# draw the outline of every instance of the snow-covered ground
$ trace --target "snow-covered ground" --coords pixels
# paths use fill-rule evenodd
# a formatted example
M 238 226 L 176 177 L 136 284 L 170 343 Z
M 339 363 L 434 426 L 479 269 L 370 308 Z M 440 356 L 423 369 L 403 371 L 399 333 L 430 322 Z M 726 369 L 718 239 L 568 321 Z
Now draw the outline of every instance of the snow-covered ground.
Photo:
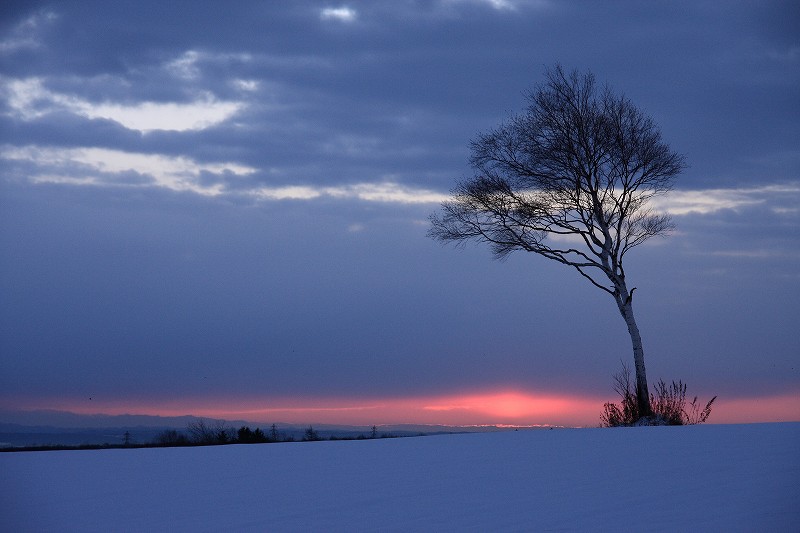
M 189 448 L 0 453 L 0 532 L 53 531 L 647 531 L 800 531 L 800 423 L 781 424 L 601 429 L 562 429 L 435 436 L 397 439 L 271 444 Z

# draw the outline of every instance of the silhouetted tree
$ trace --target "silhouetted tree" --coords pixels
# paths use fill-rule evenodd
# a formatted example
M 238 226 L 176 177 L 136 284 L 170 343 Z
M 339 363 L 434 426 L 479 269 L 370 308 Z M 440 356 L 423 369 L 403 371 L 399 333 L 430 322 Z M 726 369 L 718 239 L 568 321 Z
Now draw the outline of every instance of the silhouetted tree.
M 317 441 L 321 440 L 319 433 L 315 430 L 310 425 L 305 431 L 302 441 Z
M 576 269 L 589 282 L 612 297 L 627 326 L 632 344 L 636 376 L 637 409 L 643 417 L 651 414 L 642 341 L 631 304 L 634 288 L 630 288 L 622 262 L 628 251 L 654 236 L 666 234 L 672 226 L 668 216 L 650 211 L 648 200 L 670 190 L 673 180 L 685 166 L 684 159 L 665 144 L 655 123 L 623 96 L 615 94 L 608 88 L 598 89 L 593 74 L 565 73 L 559 65 L 546 71 L 546 83 L 528 95 L 528 108 L 488 133 L 483 134 L 471 143 L 471 162 L 476 176 L 457 185 L 451 200 L 443 204 L 443 214 L 431 216 L 430 236 L 440 241 L 462 243 L 470 240 L 488 243 L 497 259 L 517 250 L 532 252 Z
M 235 429 L 226 427 L 224 421 L 218 420 L 211 424 L 206 423 L 203 419 L 188 424 L 188 430 L 193 442 L 200 444 L 225 444 L 233 440 L 236 433 Z
M 253 437 L 253 433 L 248 426 L 242 426 L 237 432 L 237 442 L 243 443 L 247 443 L 252 442 Z
M 253 430 L 246 426 L 242 426 L 237 432 L 237 436 L 236 440 L 240 443 L 262 443 L 267 442 L 267 438 L 261 429 L 257 428 Z

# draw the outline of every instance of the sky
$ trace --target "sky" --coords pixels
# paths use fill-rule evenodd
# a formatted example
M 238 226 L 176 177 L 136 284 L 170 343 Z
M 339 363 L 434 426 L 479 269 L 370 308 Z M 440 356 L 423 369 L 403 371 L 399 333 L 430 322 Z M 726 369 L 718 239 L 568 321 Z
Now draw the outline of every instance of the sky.
M 690 165 L 653 208 L 672 214 L 677 230 L 632 251 L 626 268 L 629 285 L 637 287 L 636 309 L 650 382 L 680 380 L 702 401 L 718 396 L 710 422 L 800 421 L 800 8 L 795 2 L 582 2 L 535 0 L 435 0 L 354 2 L 5 2 L 0 18 L 0 407 L 9 410 L 56 409 L 81 413 L 190 414 L 272 422 L 597 425 L 605 401 L 615 401 L 611 376 L 632 359 L 629 336 L 612 299 L 571 270 L 538 256 L 518 252 L 500 263 L 485 246 L 446 247 L 426 237 L 430 217 L 459 180 L 470 176 L 469 141 L 525 108 L 525 94 L 543 81 L 545 69 L 554 65 L 590 72 L 652 116 L 667 143 Z

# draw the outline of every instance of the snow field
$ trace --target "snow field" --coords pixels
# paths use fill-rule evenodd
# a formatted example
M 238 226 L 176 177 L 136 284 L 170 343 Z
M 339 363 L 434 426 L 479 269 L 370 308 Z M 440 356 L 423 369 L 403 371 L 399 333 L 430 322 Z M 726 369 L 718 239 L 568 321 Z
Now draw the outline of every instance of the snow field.
M 371 440 L 201 447 L 4 453 L 0 455 L 0 532 L 178 531 L 788 531 L 800 532 L 800 423 L 599 429 L 554 429 Z

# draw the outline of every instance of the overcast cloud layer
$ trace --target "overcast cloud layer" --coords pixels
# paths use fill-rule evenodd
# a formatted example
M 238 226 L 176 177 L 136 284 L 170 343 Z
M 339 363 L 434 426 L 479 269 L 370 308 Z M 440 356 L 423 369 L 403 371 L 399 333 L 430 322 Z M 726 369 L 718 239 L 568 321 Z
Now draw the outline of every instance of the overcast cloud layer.
M 128 398 L 236 397 L 384 398 L 510 390 L 590 396 L 610 394 L 610 376 L 630 355 L 629 340 L 611 299 L 573 273 L 541 258 L 521 255 L 496 263 L 485 248 L 448 249 L 426 239 L 427 219 L 459 178 L 470 175 L 468 141 L 523 108 L 525 92 L 541 82 L 545 66 L 588 69 L 652 115 L 666 139 L 691 165 L 655 208 L 674 214 L 677 232 L 641 248 L 628 260 L 650 377 L 689 381 L 691 392 L 733 399 L 791 395 L 800 419 L 800 335 L 800 18 L 795 2 L 586 2 L 442 0 L 332 3 L 326 2 L 7 2 L 0 17 L 0 398 L 8 406 L 57 406 L 77 401 L 120 402 Z

